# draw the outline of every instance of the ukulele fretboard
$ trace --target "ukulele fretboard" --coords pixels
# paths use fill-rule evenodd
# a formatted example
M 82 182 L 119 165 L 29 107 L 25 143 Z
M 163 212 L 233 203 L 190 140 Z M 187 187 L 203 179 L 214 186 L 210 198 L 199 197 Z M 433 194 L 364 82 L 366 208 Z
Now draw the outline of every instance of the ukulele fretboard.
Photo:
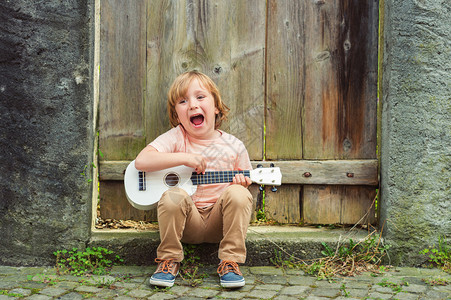
M 204 184 L 223 183 L 232 182 L 235 175 L 238 174 L 244 174 L 244 176 L 250 177 L 250 171 L 248 170 L 245 170 L 241 171 L 211 171 L 207 172 L 204 174 L 198 174 L 194 172 L 192 173 L 191 180 L 194 186 L 195 185 Z

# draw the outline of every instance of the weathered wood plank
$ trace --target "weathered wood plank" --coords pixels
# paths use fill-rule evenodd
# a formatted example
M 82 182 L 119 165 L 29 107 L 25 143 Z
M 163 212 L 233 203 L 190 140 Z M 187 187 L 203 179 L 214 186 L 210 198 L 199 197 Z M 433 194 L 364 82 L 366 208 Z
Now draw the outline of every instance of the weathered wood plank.
M 309 185 L 303 187 L 302 204 L 302 219 L 305 224 L 339 224 L 341 219 L 341 192 L 336 190 L 340 187 L 338 186 L 324 186 L 326 185 L 316 186 Z
M 275 162 L 275 165 L 281 169 L 282 177 L 282 184 L 332 184 L 355 185 L 363 185 L 376 186 L 378 182 L 377 160 L 346 160 L 340 161 L 336 160 L 314 161 L 300 160 L 302 161 L 281 161 Z M 130 161 L 100 161 L 100 180 L 123 180 L 124 172 Z M 269 167 L 271 162 L 265 161 L 251 161 L 254 169 L 259 163 L 264 167 Z M 307 177 L 305 173 L 310 173 L 311 177 Z
M 304 159 L 359 159 L 376 158 L 376 133 L 377 31 L 377 1 L 341 0 L 332 1 L 306 1 L 305 26 L 305 102 L 303 118 Z
M 318 1 L 306 3 L 305 23 L 307 24 L 304 32 L 305 40 L 305 96 L 303 118 L 303 141 L 304 159 L 338 159 L 341 155 L 338 138 L 336 131 L 342 128 L 337 128 L 339 115 L 339 90 L 337 70 L 334 63 L 338 58 L 333 59 L 333 55 L 337 55 L 342 52 L 336 48 L 342 46 L 337 44 L 338 30 L 340 22 L 337 4 L 338 0 L 324 2 Z
M 280 159 L 295 160 L 302 159 L 302 115 L 304 96 L 304 22 L 304 1 L 286 1 L 268 0 L 267 5 L 267 43 L 266 84 L 267 93 L 266 106 L 266 115 L 265 160 L 276 160 Z M 265 207 L 265 213 L 283 223 L 285 218 L 296 223 L 296 216 L 288 214 L 289 206 L 294 206 L 291 212 L 298 213 L 300 194 L 298 189 L 284 187 L 280 193 L 271 194 L 270 200 Z M 297 217 L 300 218 L 300 213 Z
M 264 93 L 264 58 L 265 36 L 265 13 L 266 9 L 264 0 L 241 1 L 237 0 L 224 1 L 216 0 L 197 0 L 193 1 L 149 1 L 147 24 L 147 84 L 146 107 L 148 125 L 146 135 L 150 141 L 168 129 L 166 106 L 166 95 L 169 87 L 175 77 L 185 71 L 196 69 L 210 76 L 219 87 L 223 100 L 231 109 L 229 121 L 222 126 L 224 130 L 236 136 L 244 142 L 251 157 L 255 159 L 262 159 L 263 151 Z
M 377 160 L 301 160 L 297 161 L 280 161 L 274 162 L 275 166 L 280 167 L 282 175 L 282 184 L 322 184 L 365 185 L 376 186 L 378 183 L 378 175 Z M 252 162 L 254 169 L 258 163 L 267 168 L 271 162 L 264 161 L 262 162 Z
M 373 201 L 376 194 L 376 188 L 372 187 L 356 186 L 339 186 L 335 185 L 331 186 L 319 186 L 305 185 L 303 191 L 304 195 L 304 199 L 309 199 L 309 201 L 303 201 L 303 223 L 308 224 L 371 224 L 376 221 L 374 205 Z
M 267 107 L 266 130 L 266 159 L 270 160 L 285 159 L 302 159 L 302 121 L 301 117 L 304 95 L 304 33 L 304 1 L 285 1 L 269 0 L 268 4 L 267 51 L 267 67 L 266 71 L 267 77 L 267 96 L 266 103 Z
M 100 192 L 100 201 L 99 203 L 100 215 L 104 220 L 109 218 L 119 220 L 153 221 L 157 221 L 156 209 L 145 211 L 134 208 L 128 201 L 125 195 L 124 183 L 120 181 L 101 181 L 99 186 Z
M 377 1 L 335 0 L 305 2 L 305 61 L 305 103 L 303 115 L 303 159 L 376 159 L 376 107 L 377 41 Z M 341 187 L 327 186 L 321 189 L 316 186 L 304 186 L 303 201 L 303 214 L 305 222 L 320 223 L 330 223 L 341 222 L 348 224 L 360 219 L 361 215 L 370 208 L 373 198 L 365 188 L 357 187 Z M 329 208 L 324 208 L 325 200 Z
M 184 31 L 177 25 L 184 20 L 182 5 L 187 4 L 183 1 L 179 1 L 154 0 L 147 1 L 148 5 L 146 21 L 147 40 L 146 49 L 147 53 L 146 68 L 146 90 L 144 111 L 146 122 L 146 133 L 147 143 L 149 143 L 157 137 L 171 128 L 168 117 L 167 108 L 167 94 L 171 84 L 179 72 L 178 68 L 174 70 L 177 60 L 174 54 L 178 46 L 174 41 L 176 33 L 183 35 Z
M 99 110 L 99 147 L 105 158 L 110 160 L 133 159 L 145 144 L 143 112 L 143 104 L 145 85 L 145 63 L 146 57 L 145 36 L 145 20 L 146 2 L 142 0 L 132 1 L 108 0 L 101 0 L 100 47 L 100 87 Z
M 364 186 L 343 186 L 343 199 L 341 205 L 341 224 L 373 224 L 376 222 L 375 205 L 375 199 L 377 192 L 376 188 L 372 187 Z
M 267 187 L 265 191 L 265 215 L 268 220 L 272 220 L 284 224 L 297 224 L 301 222 L 300 194 L 302 189 L 301 185 L 295 185 L 290 184 L 277 187 L 277 192 L 272 192 L 271 188 Z

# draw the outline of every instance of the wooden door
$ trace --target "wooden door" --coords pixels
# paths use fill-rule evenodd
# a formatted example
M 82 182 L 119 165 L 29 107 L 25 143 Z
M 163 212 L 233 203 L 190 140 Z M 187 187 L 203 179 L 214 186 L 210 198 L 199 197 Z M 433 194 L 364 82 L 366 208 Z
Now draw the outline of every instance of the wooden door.
M 347 224 L 375 222 L 373 202 L 378 182 L 376 152 L 377 13 L 377 1 L 345 0 L 298 1 L 256 0 L 194 0 L 190 1 L 146 0 L 123 1 L 119 0 L 100 0 L 100 61 L 99 148 L 104 155 L 99 162 L 100 186 L 100 211 L 102 218 L 156 220 L 155 211 L 139 211 L 131 207 L 125 198 L 122 179 L 125 167 L 147 143 L 170 128 L 166 111 L 166 93 L 175 77 L 186 70 L 197 69 L 209 75 L 217 84 L 226 103 L 231 109 L 231 117 L 222 129 L 236 136 L 245 143 L 254 165 L 274 163 L 282 168 L 283 184 L 275 194 L 266 189 L 265 198 L 265 212 L 268 218 L 281 223 Z M 258 188 L 252 186 L 251 190 L 255 196 Z

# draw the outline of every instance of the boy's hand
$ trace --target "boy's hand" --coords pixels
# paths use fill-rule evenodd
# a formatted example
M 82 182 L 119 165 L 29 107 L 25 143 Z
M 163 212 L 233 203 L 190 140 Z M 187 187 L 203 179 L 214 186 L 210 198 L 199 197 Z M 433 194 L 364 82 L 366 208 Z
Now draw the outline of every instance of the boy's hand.
M 187 153 L 187 162 L 185 165 L 189 167 L 194 168 L 198 175 L 199 174 L 205 174 L 205 172 L 207 165 L 205 157 L 204 157 L 201 155 L 189 153 Z
M 238 184 L 244 186 L 246 188 L 247 188 L 252 184 L 252 180 L 248 177 L 247 177 L 242 174 L 236 174 L 233 179 L 233 184 Z

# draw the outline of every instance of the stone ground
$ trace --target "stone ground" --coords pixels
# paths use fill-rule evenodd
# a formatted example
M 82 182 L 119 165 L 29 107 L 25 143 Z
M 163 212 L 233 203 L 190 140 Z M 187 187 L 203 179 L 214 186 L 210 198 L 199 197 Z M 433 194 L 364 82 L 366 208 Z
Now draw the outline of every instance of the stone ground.
M 307 299 L 311 300 L 330 299 L 451 299 L 451 275 L 436 269 L 402 268 L 396 268 L 377 276 L 367 273 L 355 277 L 337 278 L 331 281 L 319 280 L 298 270 L 284 270 L 273 267 L 241 267 L 246 279 L 246 286 L 240 289 L 232 290 L 223 289 L 219 285 L 215 266 L 206 267 L 201 270 L 208 275 L 198 287 L 192 287 L 187 279 L 177 278 L 176 283 L 173 288 L 161 289 L 150 286 L 146 282 L 149 275 L 153 273 L 156 267 L 119 266 L 112 269 L 108 276 L 84 276 L 80 277 L 64 275 L 56 275 L 55 268 L 35 267 L 18 267 L 0 266 L 0 300 L 9 299 L 25 299 L 36 300 L 59 299 L 112 299 L 121 300 L 144 299 L 279 299 Z M 447 282 L 447 285 L 431 284 L 432 281 L 439 282 Z

